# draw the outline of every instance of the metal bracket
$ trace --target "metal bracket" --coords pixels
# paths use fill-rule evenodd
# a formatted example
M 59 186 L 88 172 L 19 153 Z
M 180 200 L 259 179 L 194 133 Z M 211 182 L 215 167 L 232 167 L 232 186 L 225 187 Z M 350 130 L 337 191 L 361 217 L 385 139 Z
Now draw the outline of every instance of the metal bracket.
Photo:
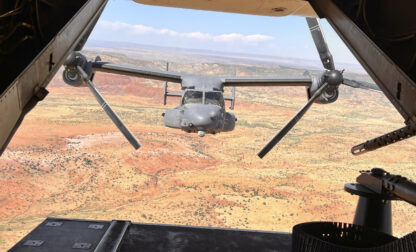
M 22 245 L 27 246 L 38 247 L 42 245 L 45 242 L 42 240 L 28 240 Z
M 104 225 L 102 224 L 91 224 L 87 227 L 90 229 L 94 229 L 98 230 L 103 229 Z
M 91 248 L 92 244 L 90 243 L 73 243 L 75 244 L 71 247 L 74 249 L 82 249 L 87 250 Z

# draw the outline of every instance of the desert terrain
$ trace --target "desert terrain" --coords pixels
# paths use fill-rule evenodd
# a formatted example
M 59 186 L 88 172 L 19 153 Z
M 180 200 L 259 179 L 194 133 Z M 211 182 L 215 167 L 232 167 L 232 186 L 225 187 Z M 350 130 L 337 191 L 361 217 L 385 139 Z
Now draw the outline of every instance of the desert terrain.
M 394 174 L 400 174 L 412 179 L 416 179 L 416 139 L 411 139 L 359 156 L 352 156 L 349 151 L 352 146 L 403 126 L 403 120 L 382 93 L 342 87 L 340 97 L 336 103 L 325 105 L 315 104 L 282 142 L 261 161 L 256 154 L 296 112 L 306 101 L 306 89 L 299 87 L 275 88 L 237 88 L 235 114 L 238 120 L 234 131 L 201 137 L 175 129 L 165 128 L 161 114 L 167 109 L 177 106 L 180 99 L 171 98 L 163 107 L 163 82 L 99 73 L 94 80 L 96 86 L 143 145 L 136 152 L 107 117 L 87 88 L 75 88 L 65 85 L 59 73 L 48 87 L 50 93 L 26 118 L 0 160 L 0 251 L 6 251 L 47 217 L 81 218 L 106 220 L 123 219 L 137 222 L 222 227 L 290 232 L 294 224 L 311 221 L 331 221 L 352 222 L 358 198 L 343 191 L 344 183 L 354 182 L 360 171 L 380 167 Z M 288 67 L 269 62 L 183 52 L 161 52 L 154 49 L 115 49 L 87 48 L 86 55 L 92 57 L 98 54 L 105 60 L 121 63 L 163 69 L 166 61 L 170 61 L 170 70 L 180 72 L 228 75 L 301 75 L 306 69 Z M 393 202 L 393 231 L 395 236 L 402 236 L 414 230 L 416 223 L 416 208 L 406 203 Z M 350 72 L 345 76 L 367 80 L 368 76 Z M 168 86 L 172 91 L 180 89 L 176 83 Z

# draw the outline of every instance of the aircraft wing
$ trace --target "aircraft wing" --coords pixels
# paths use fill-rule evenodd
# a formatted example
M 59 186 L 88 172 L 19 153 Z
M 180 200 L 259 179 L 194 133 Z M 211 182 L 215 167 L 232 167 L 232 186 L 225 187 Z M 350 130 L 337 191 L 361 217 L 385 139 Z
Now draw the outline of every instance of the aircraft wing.
M 312 80 L 310 76 L 290 77 L 277 76 L 267 77 L 261 77 L 255 76 L 257 77 L 228 77 L 223 79 L 223 85 L 226 86 L 244 87 L 245 86 L 311 86 Z
M 142 78 L 172 82 L 177 83 L 182 83 L 182 74 L 171 72 L 158 70 L 142 67 L 117 64 L 106 62 L 92 62 L 92 70 L 96 72 L 102 72 L 118 74 L 125 75 Z
M 242 87 L 249 86 L 307 86 L 311 86 L 312 82 L 312 78 L 308 76 L 294 77 L 280 77 L 276 76 L 270 77 L 259 77 L 231 77 L 223 79 L 223 85 L 226 86 Z M 361 81 L 357 81 L 345 78 L 343 84 L 355 88 L 360 88 L 370 90 L 381 91 L 379 87 L 375 84 Z
M 203 0 L 133 0 L 136 2 L 144 4 L 161 6 L 181 8 L 226 12 L 246 14 L 269 16 L 284 16 L 288 15 L 309 16 L 316 16 L 315 12 L 308 1 L 300 0 L 209 0 L 211 1 Z

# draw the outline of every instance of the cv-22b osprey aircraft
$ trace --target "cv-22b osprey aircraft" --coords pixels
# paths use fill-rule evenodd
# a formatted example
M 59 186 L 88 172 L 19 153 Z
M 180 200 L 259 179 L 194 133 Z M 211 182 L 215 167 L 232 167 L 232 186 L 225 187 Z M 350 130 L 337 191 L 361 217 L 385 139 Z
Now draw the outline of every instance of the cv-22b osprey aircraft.
M 230 110 L 234 108 L 235 98 L 235 87 L 262 86 L 270 87 L 275 86 L 306 86 L 308 102 L 257 155 L 262 158 L 282 139 L 301 118 L 314 102 L 324 104 L 332 103 L 336 101 L 339 95 L 338 85 L 343 84 L 351 87 L 378 90 L 380 89 L 374 84 L 352 80 L 343 77 L 343 71 L 336 70 L 333 59 L 322 33 L 318 19 L 308 17 L 306 19 L 314 41 L 324 67 L 325 71 L 315 76 L 306 75 L 295 77 L 272 76 L 268 77 L 259 76 L 249 77 L 242 77 L 238 76 L 226 77 L 177 73 L 157 70 L 134 66 L 127 66 L 101 61 L 99 56 L 93 61 L 88 61 L 86 57 L 79 52 L 75 52 L 70 55 L 65 63 L 65 69 L 63 73 L 63 79 L 69 85 L 77 87 L 84 87 L 88 86 L 103 109 L 136 150 L 141 145 L 97 90 L 92 82 L 95 72 L 104 72 L 165 81 L 164 98 L 165 106 L 167 96 L 181 97 L 180 105 L 163 113 L 165 126 L 180 129 L 189 133 L 196 132 L 202 137 L 207 133 L 214 134 L 233 130 L 237 120 L 235 115 L 225 111 L 225 100 L 231 100 Z M 183 92 L 168 92 L 168 82 L 181 84 Z M 233 87 L 231 96 L 224 96 L 224 87 Z

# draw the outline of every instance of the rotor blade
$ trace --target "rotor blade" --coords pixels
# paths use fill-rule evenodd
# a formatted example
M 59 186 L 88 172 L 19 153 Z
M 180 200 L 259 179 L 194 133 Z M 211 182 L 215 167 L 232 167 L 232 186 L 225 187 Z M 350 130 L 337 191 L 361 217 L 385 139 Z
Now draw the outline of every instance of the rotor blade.
M 101 95 L 90 80 L 89 80 L 88 76 L 80 66 L 77 66 L 77 69 L 83 80 L 87 83 L 90 90 L 100 105 L 104 110 L 113 122 L 117 127 L 130 143 L 136 150 L 141 147 L 140 143 L 125 125 L 102 96 Z
M 316 47 L 322 62 L 325 69 L 331 70 L 335 70 L 335 68 L 333 58 L 331 53 L 330 52 L 327 44 L 323 34 L 321 28 L 318 18 L 306 17 L 306 20 Z
M 309 100 L 297 113 L 275 136 L 258 154 L 259 157 L 262 158 L 284 137 L 296 124 L 303 116 L 307 111 L 313 103 L 322 93 L 327 87 L 329 85 L 326 81 L 314 94 Z
M 311 86 L 312 80 L 310 76 L 302 76 L 296 77 L 288 76 L 290 77 L 274 76 L 269 76 L 271 77 L 266 76 L 262 77 L 262 76 L 247 77 L 239 76 L 234 77 L 227 77 L 223 79 L 223 85 L 226 86 L 240 87 L 249 86 Z
M 345 78 L 344 79 L 343 84 L 354 88 L 359 88 L 371 90 L 381 91 L 379 87 L 375 84 L 374 83 L 370 83 L 362 81 L 358 81 Z
M 182 83 L 182 75 L 177 73 L 170 72 L 151 69 L 142 67 L 134 66 L 129 66 L 111 63 L 109 62 L 92 62 L 92 71 L 97 71 L 125 75 L 136 77 L 165 81 L 177 83 Z

